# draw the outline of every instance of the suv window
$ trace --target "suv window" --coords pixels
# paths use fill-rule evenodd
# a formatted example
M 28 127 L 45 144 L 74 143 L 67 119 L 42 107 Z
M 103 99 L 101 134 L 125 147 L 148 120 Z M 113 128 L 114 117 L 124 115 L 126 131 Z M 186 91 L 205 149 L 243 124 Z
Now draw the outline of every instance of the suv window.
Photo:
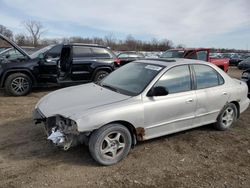
M 213 68 L 206 65 L 193 65 L 195 74 L 196 80 L 197 89 L 202 89 L 216 86 L 221 85 L 224 83 L 224 80 L 221 75 L 214 70 Z
M 166 88 L 166 91 L 167 89 L 169 93 L 175 93 L 187 91 L 191 90 L 191 80 L 189 66 L 187 65 L 183 65 L 179 66 L 172 68 L 165 73 L 157 82 L 155 85 L 156 86 L 161 86 Z
M 209 52 L 205 51 L 198 51 L 197 54 L 197 59 L 200 60 L 207 61 L 207 53 Z
M 55 58 L 60 57 L 61 52 L 62 48 L 62 45 L 57 45 L 53 47 L 46 53 L 46 57 L 49 58 Z
M 73 46 L 73 56 L 76 57 L 93 57 L 92 53 L 91 48 L 83 46 Z
M 112 56 L 109 51 L 103 48 L 92 48 L 93 54 L 94 57 L 103 58 L 111 58 Z

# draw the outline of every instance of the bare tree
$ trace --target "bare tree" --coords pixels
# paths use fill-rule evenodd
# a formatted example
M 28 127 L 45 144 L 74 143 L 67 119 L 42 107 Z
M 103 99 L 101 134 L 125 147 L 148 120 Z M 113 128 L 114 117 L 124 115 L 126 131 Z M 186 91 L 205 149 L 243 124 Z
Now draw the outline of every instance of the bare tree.
M 13 32 L 4 26 L 2 25 L 0 25 L 0 33 L 7 37 L 11 39 L 13 38 Z
M 45 31 L 43 25 L 38 21 L 30 20 L 28 21 L 24 21 L 23 24 L 26 29 L 29 32 L 31 39 L 32 37 L 32 41 L 34 46 L 38 46 L 38 42 L 41 36 Z
M 110 33 L 104 37 L 104 39 L 105 45 L 113 49 L 115 47 L 116 39 L 113 33 Z

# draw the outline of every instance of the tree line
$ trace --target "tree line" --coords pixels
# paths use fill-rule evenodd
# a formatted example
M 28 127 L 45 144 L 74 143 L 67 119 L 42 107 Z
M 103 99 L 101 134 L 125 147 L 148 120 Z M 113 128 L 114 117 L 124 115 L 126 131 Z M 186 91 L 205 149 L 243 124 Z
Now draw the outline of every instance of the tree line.
M 128 35 L 124 40 L 116 39 L 114 34 L 110 33 L 104 37 L 93 37 L 93 38 L 77 36 L 71 37 L 49 39 L 45 38 L 42 38 L 42 36 L 46 31 L 44 27 L 41 22 L 37 21 L 30 20 L 22 22 L 23 27 L 25 28 L 28 34 L 21 33 L 14 35 L 12 31 L 6 27 L 0 24 L 0 33 L 4 35 L 9 38 L 15 42 L 20 46 L 44 47 L 51 44 L 62 43 L 78 43 L 97 44 L 107 46 L 114 50 L 121 51 L 164 51 L 173 48 L 183 48 L 186 46 L 182 44 L 176 45 L 170 40 L 166 39 L 158 40 L 154 38 L 149 41 L 144 41 L 136 39 L 132 35 Z M 229 49 L 223 48 L 218 49 L 216 48 L 212 48 L 213 52 L 246 52 L 246 50 Z

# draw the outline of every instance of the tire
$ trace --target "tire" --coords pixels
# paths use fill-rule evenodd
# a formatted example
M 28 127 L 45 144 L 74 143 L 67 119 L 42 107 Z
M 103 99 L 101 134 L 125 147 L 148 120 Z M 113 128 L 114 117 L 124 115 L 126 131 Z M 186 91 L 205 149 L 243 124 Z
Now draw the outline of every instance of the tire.
M 23 96 L 28 94 L 31 90 L 32 86 L 32 82 L 30 78 L 30 77 L 25 74 L 21 73 L 14 73 L 10 75 L 9 75 L 6 80 L 5 83 L 5 91 L 8 95 L 17 96 Z
M 232 125 L 236 119 L 237 117 L 237 112 L 238 114 L 236 106 L 232 103 L 230 103 L 226 105 L 223 109 L 219 115 L 217 119 L 217 121 L 214 125 L 216 129 L 223 131 L 229 129 Z
M 89 142 L 89 150 L 91 155 L 99 164 L 109 166 L 107 165 L 112 165 L 117 163 L 123 159 L 127 156 L 130 150 L 132 144 L 132 140 L 130 132 L 126 127 L 120 124 L 109 124 L 99 129 L 94 131 L 91 135 Z
M 94 77 L 93 81 L 95 82 L 99 82 L 100 81 L 109 74 L 109 72 L 104 70 L 99 70 L 101 71 L 97 71 Z

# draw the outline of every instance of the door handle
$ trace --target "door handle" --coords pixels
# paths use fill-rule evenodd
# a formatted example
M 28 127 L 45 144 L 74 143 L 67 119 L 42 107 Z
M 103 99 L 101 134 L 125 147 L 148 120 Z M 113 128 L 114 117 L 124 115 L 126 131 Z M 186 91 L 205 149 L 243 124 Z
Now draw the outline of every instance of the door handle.
M 186 103 L 190 103 L 193 102 L 193 99 L 190 99 L 186 100 Z
M 227 95 L 227 92 L 223 92 L 223 95 Z

